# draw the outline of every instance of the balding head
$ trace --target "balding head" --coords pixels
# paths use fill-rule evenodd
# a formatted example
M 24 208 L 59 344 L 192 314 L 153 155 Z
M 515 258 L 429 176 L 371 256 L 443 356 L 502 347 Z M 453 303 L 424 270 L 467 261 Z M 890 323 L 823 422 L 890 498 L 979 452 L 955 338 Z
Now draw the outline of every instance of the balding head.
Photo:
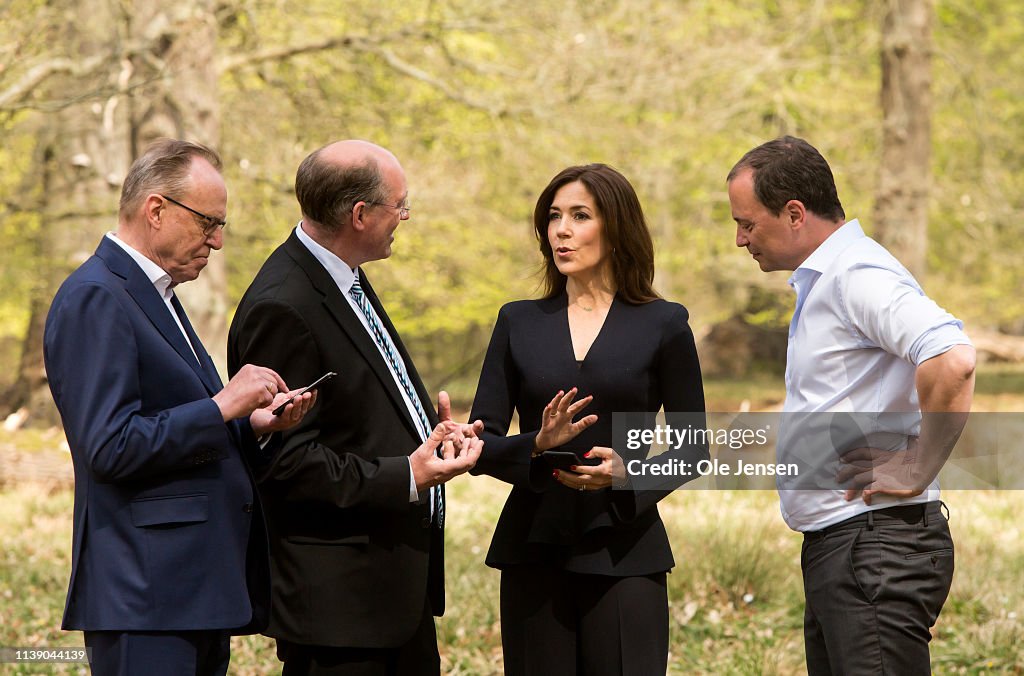
M 350 218 L 354 207 L 359 201 L 385 203 L 389 197 L 385 180 L 385 172 L 401 171 L 401 167 L 394 155 L 387 150 L 370 142 L 358 140 L 347 140 L 329 144 L 313 152 L 301 163 L 296 176 L 295 192 L 304 218 L 327 231 L 337 230 Z

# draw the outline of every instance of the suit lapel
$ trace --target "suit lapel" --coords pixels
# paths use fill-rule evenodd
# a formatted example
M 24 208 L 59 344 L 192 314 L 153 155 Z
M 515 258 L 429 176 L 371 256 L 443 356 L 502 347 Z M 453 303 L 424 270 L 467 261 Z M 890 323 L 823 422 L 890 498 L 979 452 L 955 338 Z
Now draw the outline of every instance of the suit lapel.
M 198 372 L 208 390 L 214 395 L 223 388 L 223 384 L 212 360 L 192 326 L 181 304 L 176 295 L 172 295 L 171 302 L 178 314 L 189 340 L 194 348 L 199 359 L 201 367 Z
M 373 371 L 412 435 L 419 439 L 418 425 L 412 419 L 396 381 L 373 339 L 333 279 L 320 263 L 293 232 L 285 243 L 286 251 L 305 272 L 312 285 L 323 297 L 323 306 L 350 339 L 362 358 Z M 371 289 L 367 295 L 382 321 L 394 340 L 393 328 Z M 399 347 L 401 357 L 406 360 L 407 369 L 413 378 L 406 353 Z M 417 376 L 414 381 L 418 392 L 422 387 Z M 369 288 L 367 283 L 363 286 L 365 294 Z
M 205 387 L 211 394 L 215 394 L 220 388 L 212 388 L 209 374 L 204 374 L 204 369 L 196 358 L 153 284 L 134 260 L 116 244 L 104 237 L 96 251 L 96 255 L 103 260 L 112 272 L 125 280 L 125 289 L 165 339 L 197 375 Z M 198 355 L 206 355 L 198 338 L 188 338 L 194 341 Z

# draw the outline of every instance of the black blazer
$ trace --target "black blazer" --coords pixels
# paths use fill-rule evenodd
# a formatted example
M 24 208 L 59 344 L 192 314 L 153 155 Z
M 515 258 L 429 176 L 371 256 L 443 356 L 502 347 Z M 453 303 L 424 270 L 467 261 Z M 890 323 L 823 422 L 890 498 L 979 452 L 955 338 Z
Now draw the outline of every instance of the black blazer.
M 550 562 L 574 572 L 619 576 L 640 575 L 666 571 L 674 565 L 668 538 L 655 505 L 668 491 L 607 489 L 580 493 L 555 482 L 544 460 L 530 458 L 543 409 L 559 389 L 579 388 L 578 399 L 592 394 L 595 398 L 582 414 L 597 413 L 600 420 L 560 450 L 575 450 L 581 455 L 595 445 L 612 447 L 612 412 L 638 411 L 705 412 L 699 363 L 685 307 L 662 299 L 635 306 L 615 297 L 604 325 L 581 365 L 576 363 L 567 318 L 567 295 L 551 299 L 512 302 L 500 310 L 484 363 L 470 419 L 483 419 L 485 426 L 483 454 L 472 472 L 488 474 L 514 485 L 498 521 L 486 562 L 496 568 L 519 563 Z M 506 437 L 513 411 L 518 411 L 521 434 Z
M 301 644 L 377 648 L 397 647 L 412 637 L 428 599 L 435 615 L 444 611 L 442 530 L 431 523 L 427 492 L 422 490 L 419 503 L 409 503 L 410 475 L 408 456 L 421 442 L 399 391 L 377 347 L 332 278 L 294 233 L 269 257 L 242 298 L 229 332 L 228 359 L 231 374 L 248 362 L 273 367 L 293 388 L 308 384 L 329 370 L 340 374 L 319 389 L 318 402 L 298 426 L 284 433 L 283 448 L 257 478 L 267 514 L 272 564 L 272 611 L 268 635 Z M 433 425 L 437 421 L 429 398 L 407 352 L 367 279 L 361 276 L 362 287 L 395 344 Z

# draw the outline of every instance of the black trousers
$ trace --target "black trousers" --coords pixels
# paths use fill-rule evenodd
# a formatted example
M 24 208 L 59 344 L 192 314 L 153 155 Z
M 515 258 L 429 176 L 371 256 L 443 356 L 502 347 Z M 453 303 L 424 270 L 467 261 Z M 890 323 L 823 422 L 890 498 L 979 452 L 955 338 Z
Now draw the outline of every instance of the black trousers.
M 539 675 L 580 676 L 649 676 L 666 673 L 669 631 L 666 573 L 621 578 L 573 573 L 543 564 L 509 566 L 501 573 L 501 629 L 505 674 L 512 676 Z
M 411 639 L 401 646 L 394 648 L 382 648 L 334 647 L 299 644 L 281 640 L 277 641 L 278 658 L 284 663 L 281 676 L 438 676 L 440 672 L 440 662 L 434 620 L 427 601 L 419 626 Z
M 828 675 L 896 674 L 900 676 L 930 675 L 929 633 L 947 597 L 953 577 L 953 542 L 939 501 L 921 505 L 897 506 L 866 513 L 819 531 L 805 534 L 801 557 L 806 602 L 804 628 L 808 672 L 813 676 Z
M 148 676 L 225 676 L 230 656 L 230 634 L 226 631 L 161 632 L 103 631 L 84 631 L 85 646 L 91 650 L 90 661 L 91 673 L 95 676 L 135 676 L 141 674 Z

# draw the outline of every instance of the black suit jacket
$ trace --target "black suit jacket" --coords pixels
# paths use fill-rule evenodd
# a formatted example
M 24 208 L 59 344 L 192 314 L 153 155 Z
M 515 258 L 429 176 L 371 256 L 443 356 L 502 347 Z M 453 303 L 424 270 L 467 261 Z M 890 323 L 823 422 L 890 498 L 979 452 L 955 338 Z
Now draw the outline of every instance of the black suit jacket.
M 685 307 L 662 300 L 634 306 L 616 296 L 603 326 L 581 365 L 573 353 L 567 315 L 567 296 L 563 294 L 551 299 L 512 302 L 501 308 L 486 355 L 470 418 L 485 421 L 484 450 L 472 473 L 486 473 L 514 485 L 500 517 L 485 561 L 498 569 L 511 564 L 549 562 L 574 572 L 619 576 L 642 575 L 665 571 L 674 565 L 668 539 L 656 505 L 669 491 L 609 489 L 582 492 L 572 490 L 555 481 L 545 461 L 530 457 L 544 407 L 558 391 L 579 387 L 578 399 L 592 394 L 595 398 L 580 415 L 596 413 L 600 420 L 564 447 L 552 450 L 576 451 L 580 456 L 594 446 L 612 447 L 612 412 L 655 412 L 661 410 L 704 414 L 704 400 L 699 363 Z M 518 410 L 521 434 L 506 437 L 513 412 Z
M 421 492 L 419 503 L 410 503 L 409 454 L 421 443 L 414 424 L 381 353 L 330 275 L 294 233 L 268 258 L 240 302 L 229 333 L 228 358 L 232 374 L 248 361 L 274 368 L 293 388 L 310 383 L 328 370 L 340 374 L 320 388 L 316 405 L 298 426 L 284 433 L 283 447 L 258 478 L 268 520 L 272 570 L 272 611 L 268 635 L 301 644 L 346 647 L 389 648 L 403 644 L 413 635 L 428 599 L 434 615 L 443 613 L 443 534 L 431 521 L 427 490 Z M 362 287 L 396 346 L 432 424 L 437 424 L 427 393 L 399 337 L 365 276 L 361 276 Z
M 223 387 L 214 365 L 186 319 L 183 323 L 196 354 L 190 349 L 162 298 L 139 265 L 117 244 L 104 237 L 94 255 L 66 280 L 53 300 L 44 332 L 44 355 L 49 383 L 66 432 L 75 469 L 74 525 L 71 573 L 63 629 L 171 631 L 227 629 L 246 634 L 265 628 L 270 596 L 266 534 L 253 480 L 245 461 L 261 455 L 247 418 L 226 423 L 211 397 Z

